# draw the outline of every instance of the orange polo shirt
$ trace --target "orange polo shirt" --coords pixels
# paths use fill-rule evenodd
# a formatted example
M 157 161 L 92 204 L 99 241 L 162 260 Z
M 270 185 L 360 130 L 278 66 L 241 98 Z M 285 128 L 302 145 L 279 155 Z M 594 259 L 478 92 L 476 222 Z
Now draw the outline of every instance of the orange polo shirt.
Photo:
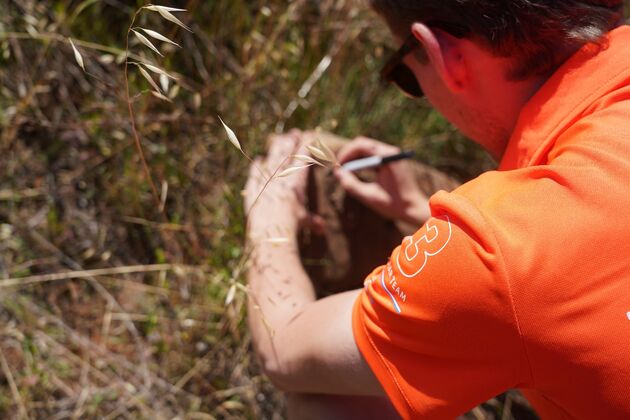
M 619 419 L 630 418 L 630 27 L 624 25 L 610 33 L 602 46 L 588 45 L 577 52 L 542 87 L 523 110 L 498 171 L 486 173 L 450 193 L 440 192 L 431 198 L 432 219 L 394 250 L 386 265 L 379 267 L 369 276 L 354 309 L 353 326 L 356 343 L 400 414 L 406 418 L 453 418 L 509 388 L 521 388 L 543 418 Z

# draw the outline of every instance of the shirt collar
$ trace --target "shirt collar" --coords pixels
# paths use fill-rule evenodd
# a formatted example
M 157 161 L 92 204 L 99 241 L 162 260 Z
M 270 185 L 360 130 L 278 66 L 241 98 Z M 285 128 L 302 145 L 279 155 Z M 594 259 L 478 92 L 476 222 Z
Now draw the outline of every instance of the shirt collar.
M 499 166 L 499 170 L 508 170 L 546 163 L 546 156 L 558 137 L 569 127 L 583 116 L 588 107 L 603 96 L 621 86 L 628 84 L 630 77 L 630 55 L 627 48 L 630 43 L 630 26 L 620 26 L 607 34 L 603 41 L 598 45 L 590 43 L 584 46 L 571 57 L 553 74 L 527 103 L 523 109 Z

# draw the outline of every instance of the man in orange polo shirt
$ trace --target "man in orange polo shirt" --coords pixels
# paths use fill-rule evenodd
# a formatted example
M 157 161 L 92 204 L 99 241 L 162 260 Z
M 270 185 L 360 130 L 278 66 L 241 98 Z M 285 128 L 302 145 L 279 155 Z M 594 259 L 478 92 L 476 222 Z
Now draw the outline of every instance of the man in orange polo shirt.
M 372 5 L 386 20 L 402 47 L 385 69 L 385 75 L 415 97 L 422 94 L 466 135 L 486 148 L 500 162 L 499 170 L 486 173 L 450 193 L 440 192 L 429 199 L 430 217 L 414 235 L 404 239 L 384 265 L 375 269 L 361 289 L 315 301 L 311 280 L 306 276 L 296 252 L 295 234 L 308 216 L 303 204 L 305 172 L 272 181 L 253 207 L 264 180 L 254 171 L 247 184 L 246 206 L 250 211 L 248 236 L 255 249 L 248 279 L 251 292 L 250 322 L 255 348 L 269 377 L 290 395 L 289 414 L 299 418 L 384 418 L 396 412 L 404 418 L 452 418 L 509 388 L 521 388 L 543 418 L 630 418 L 630 236 L 630 53 L 630 27 L 621 26 L 621 0 L 554 1 L 548 0 L 480 1 L 466 0 L 371 0 Z M 338 180 L 351 193 L 387 217 L 414 214 L 423 219 L 425 199 L 407 185 L 404 161 L 389 166 L 390 182 L 363 184 L 350 173 L 337 169 Z M 275 139 L 265 163 L 274 169 L 301 144 L 302 134 L 295 132 Z M 386 146 L 373 140 L 359 139 L 340 153 L 341 160 L 384 151 Z M 290 241 L 279 245 L 267 239 L 281 231 Z

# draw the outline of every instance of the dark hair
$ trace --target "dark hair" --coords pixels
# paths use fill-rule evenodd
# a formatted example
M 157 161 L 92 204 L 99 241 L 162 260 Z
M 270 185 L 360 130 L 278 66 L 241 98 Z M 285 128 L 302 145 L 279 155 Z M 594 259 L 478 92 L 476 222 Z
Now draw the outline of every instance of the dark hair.
M 623 5 L 622 0 L 586 0 L 582 1 L 568 0 L 369 0 L 372 7 L 386 19 L 392 30 L 403 37 L 407 35 L 412 23 L 419 21 L 431 26 L 433 22 L 440 22 L 434 26 L 447 30 L 448 25 L 461 28 L 469 38 L 477 40 L 489 47 L 492 52 L 498 56 L 514 58 L 514 64 L 508 77 L 512 79 L 521 79 L 534 75 L 544 74 L 555 69 L 566 57 L 574 49 L 588 42 L 597 42 L 602 36 L 621 22 Z

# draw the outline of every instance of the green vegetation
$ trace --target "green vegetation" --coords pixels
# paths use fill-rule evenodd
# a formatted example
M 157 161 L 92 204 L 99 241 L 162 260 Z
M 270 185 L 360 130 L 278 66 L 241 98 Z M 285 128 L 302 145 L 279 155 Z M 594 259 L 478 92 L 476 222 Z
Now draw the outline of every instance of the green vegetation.
M 128 74 L 137 130 L 159 198 L 155 200 L 135 144 L 125 97 L 124 54 L 127 29 L 142 1 L 99 0 L 72 1 L 0 0 L 0 295 L 0 417 L 67 417 L 141 418 L 182 416 L 188 418 L 281 418 L 284 400 L 261 374 L 250 351 L 250 340 L 245 323 L 245 288 L 239 287 L 229 306 L 224 303 L 231 284 L 244 282 L 242 250 L 244 223 L 240 192 L 248 172 L 248 162 L 228 143 L 217 114 L 233 128 L 249 156 L 263 153 L 266 138 L 276 130 L 318 127 L 348 137 L 367 135 L 417 150 L 419 158 L 465 180 L 494 165 L 485 154 L 467 142 L 424 102 L 413 102 L 379 83 L 378 71 L 387 54 L 388 35 L 382 24 L 359 4 L 343 0 L 305 1 L 181 1 L 176 4 L 189 12 L 176 14 L 194 33 L 189 33 L 148 10 L 138 15 L 137 26 L 154 30 L 182 45 L 181 49 L 153 40 L 165 55 L 162 59 L 131 36 L 130 53 L 149 59 L 179 78 L 163 91 L 173 99 L 169 103 L 149 94 L 150 86 L 133 65 Z M 509 394 L 469 415 L 502 414 L 517 396 Z M 67 38 L 72 39 L 85 63 L 86 73 L 79 66 Z M 319 77 L 314 77 L 315 68 L 327 57 L 332 60 Z

